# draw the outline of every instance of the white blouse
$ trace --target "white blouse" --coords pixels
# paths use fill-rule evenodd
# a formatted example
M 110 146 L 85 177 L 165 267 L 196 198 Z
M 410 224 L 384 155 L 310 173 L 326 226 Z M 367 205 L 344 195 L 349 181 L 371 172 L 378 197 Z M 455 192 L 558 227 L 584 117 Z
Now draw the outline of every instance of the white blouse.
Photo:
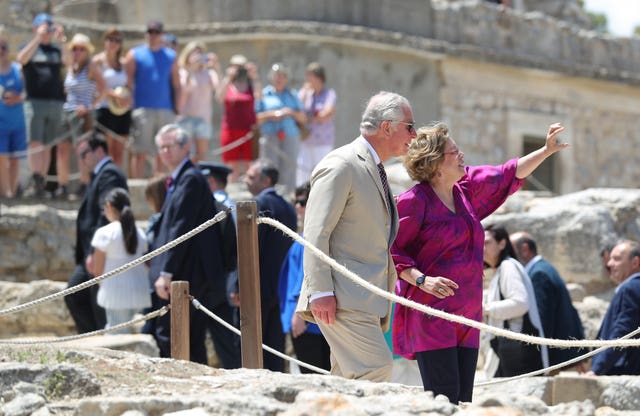
M 97 296 L 97 303 L 107 309 L 141 309 L 151 306 L 150 290 L 146 267 L 142 264 L 102 281 Z M 130 254 L 126 252 L 120 221 L 114 221 L 96 230 L 91 243 L 93 247 L 105 252 L 105 273 L 141 257 L 147 250 L 147 242 L 143 232 L 137 227 L 138 246 L 135 254 Z

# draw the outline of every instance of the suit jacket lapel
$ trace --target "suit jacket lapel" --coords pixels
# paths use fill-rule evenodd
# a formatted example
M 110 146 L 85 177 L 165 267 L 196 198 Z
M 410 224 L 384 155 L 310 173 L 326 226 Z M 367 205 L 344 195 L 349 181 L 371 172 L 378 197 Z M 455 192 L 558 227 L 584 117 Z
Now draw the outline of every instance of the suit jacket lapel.
M 391 212 L 389 205 L 389 196 L 385 194 L 380 175 L 372 154 L 370 153 L 368 148 L 364 145 L 356 141 L 355 144 L 356 148 L 356 152 L 360 161 L 361 161 L 372 179 L 373 179 L 379 192 L 381 198 L 382 198 L 389 213 Z
M 391 220 L 390 238 L 389 243 L 392 243 L 396 236 L 398 228 L 398 215 L 396 205 L 391 203 L 393 196 L 389 190 L 389 194 L 385 196 L 385 192 L 377 166 L 372 155 L 366 145 L 356 141 L 354 143 L 358 158 L 364 166 L 370 176 L 374 181 L 379 192 L 380 196 L 383 200 L 386 208 Z

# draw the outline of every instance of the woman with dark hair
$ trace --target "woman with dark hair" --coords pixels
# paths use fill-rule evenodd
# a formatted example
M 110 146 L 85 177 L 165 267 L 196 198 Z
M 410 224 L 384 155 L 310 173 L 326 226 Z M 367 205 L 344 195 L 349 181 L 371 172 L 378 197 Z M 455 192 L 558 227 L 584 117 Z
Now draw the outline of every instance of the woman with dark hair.
M 535 295 L 531 281 L 521 264 L 515 258 L 515 252 L 510 242 L 509 235 L 505 228 L 501 227 L 487 226 L 485 230 L 484 247 L 484 262 L 487 267 L 495 270 L 488 291 L 486 300 L 483 306 L 483 313 L 489 325 L 501 327 L 525 334 L 544 337 L 544 333 L 537 307 Z M 501 337 L 491 337 L 491 346 L 500 361 L 496 365 L 490 359 L 484 364 L 488 372 L 487 376 L 510 377 L 538 370 L 549 365 L 547 347 L 524 343 L 514 340 Z
M 256 128 L 257 124 L 255 109 L 255 101 L 261 98 L 261 85 L 258 75 L 257 66 L 242 55 L 236 54 L 231 57 L 225 76 L 216 92 L 216 98 L 224 107 L 221 124 L 220 135 L 220 146 L 227 148 L 222 154 L 222 161 L 233 169 L 229 177 L 229 182 L 236 183 L 246 173 L 250 161 L 258 157 L 254 153 L 254 142 L 257 143 L 259 137 L 254 137 L 239 144 L 238 143 L 251 135 L 258 135 Z
M 104 213 L 110 223 L 96 230 L 91 243 L 94 249 L 92 269 L 90 271 L 95 277 L 130 262 L 143 255 L 147 250 L 147 243 L 143 231 L 136 227 L 133 213 L 131 209 L 129 196 L 126 190 L 122 188 L 114 188 L 105 196 Z M 112 327 L 132 319 L 135 313 L 141 309 L 151 306 L 151 302 L 147 272 L 141 264 L 102 282 L 97 295 L 97 304 L 105 308 L 107 321 L 106 328 Z M 114 333 L 131 333 L 130 327 Z
M 105 134 L 109 150 L 109 155 L 115 163 L 124 169 L 128 169 L 124 160 L 125 145 L 129 135 L 131 124 L 131 106 L 132 102 L 129 90 L 126 88 L 127 82 L 127 75 L 124 65 L 124 58 L 122 57 L 124 37 L 123 33 L 115 28 L 110 28 L 103 34 L 104 47 L 103 51 L 94 56 L 93 61 L 101 71 L 107 88 L 106 99 L 100 102 L 96 108 L 96 127 Z
M 304 138 L 300 145 L 297 163 L 297 185 L 309 180 L 311 173 L 320 160 L 332 150 L 335 142 L 335 131 L 334 118 L 336 110 L 336 95 L 335 90 L 326 86 L 326 75 L 324 67 L 315 61 L 306 66 L 305 77 L 305 83 L 298 93 L 299 98 L 307 115 L 308 137 Z

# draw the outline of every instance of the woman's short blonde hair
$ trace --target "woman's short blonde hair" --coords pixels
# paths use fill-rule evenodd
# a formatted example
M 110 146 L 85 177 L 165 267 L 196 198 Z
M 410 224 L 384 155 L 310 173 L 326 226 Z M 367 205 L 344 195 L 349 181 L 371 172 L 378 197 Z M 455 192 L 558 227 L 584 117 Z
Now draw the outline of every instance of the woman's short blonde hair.
M 410 177 L 415 181 L 422 182 L 424 181 L 429 182 L 436 174 L 444 159 L 446 142 L 449 138 L 448 128 L 445 123 L 439 122 L 430 126 L 421 127 L 417 132 L 417 136 L 410 144 L 407 154 L 403 159 L 403 163 Z
M 189 55 L 196 50 L 199 49 L 202 54 L 205 54 L 207 50 L 205 44 L 199 41 L 190 41 L 184 48 L 181 52 L 178 58 L 178 65 L 181 67 L 186 67 Z

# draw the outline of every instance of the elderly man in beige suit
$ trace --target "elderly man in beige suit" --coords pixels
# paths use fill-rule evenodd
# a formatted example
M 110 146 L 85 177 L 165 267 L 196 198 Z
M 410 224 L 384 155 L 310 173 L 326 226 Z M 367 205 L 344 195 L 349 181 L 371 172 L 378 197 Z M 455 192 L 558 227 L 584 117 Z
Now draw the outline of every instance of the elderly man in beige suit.
M 352 142 L 331 152 L 317 166 L 312 173 L 310 194 L 307 202 L 304 229 L 306 239 L 341 264 L 364 279 L 382 289 L 393 291 L 397 276 L 389 250 L 398 229 L 398 215 L 382 163 L 392 157 L 404 155 L 410 142 L 416 136 L 412 110 L 407 99 L 395 93 L 380 92 L 370 99 L 364 112 L 360 126 L 361 135 Z M 331 373 L 348 378 L 378 381 L 391 381 L 392 356 L 382 333 L 388 328 L 391 308 L 390 302 L 370 292 L 332 269 L 306 250 L 304 260 L 304 278 L 297 311 L 305 319 L 317 323 L 331 348 Z

